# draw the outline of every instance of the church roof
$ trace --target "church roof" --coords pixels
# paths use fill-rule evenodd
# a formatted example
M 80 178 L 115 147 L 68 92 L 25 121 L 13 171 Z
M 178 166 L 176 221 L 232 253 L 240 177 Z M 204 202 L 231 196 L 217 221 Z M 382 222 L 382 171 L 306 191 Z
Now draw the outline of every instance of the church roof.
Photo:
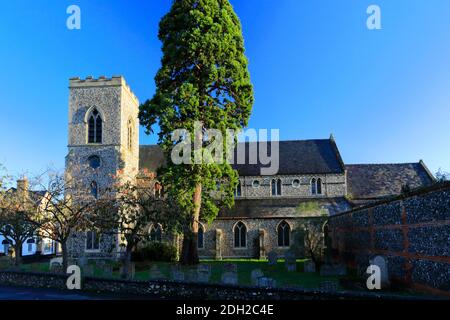
M 259 199 L 235 199 L 235 206 L 231 209 L 222 210 L 219 214 L 219 219 L 235 219 L 258 218 L 288 218 L 311 217 L 320 217 L 337 214 L 351 209 L 352 207 L 350 203 L 343 197 L 339 197 L 335 198 L 305 198 L 301 199 L 297 198 L 281 198 Z M 318 211 L 311 211 L 303 212 L 299 205 L 302 203 L 315 203 L 322 209 Z
M 403 186 L 408 185 L 411 189 L 429 186 L 435 182 L 435 179 L 422 161 L 415 163 L 391 164 L 364 164 L 346 165 L 347 173 L 348 192 L 355 201 L 355 204 L 363 203 L 367 200 L 376 199 L 401 194 Z
M 313 174 L 340 173 L 344 173 L 344 166 L 338 150 L 333 139 L 325 139 L 321 140 L 309 140 L 279 141 L 279 168 L 278 175 Z M 256 176 L 261 175 L 261 168 L 270 167 L 262 164 L 258 156 L 258 164 L 250 164 L 248 153 L 248 149 L 258 143 L 245 143 L 246 157 L 245 164 L 236 164 L 232 166 L 238 171 L 241 176 Z M 267 150 L 271 150 L 271 142 L 267 142 Z
M 345 168 L 336 145 L 333 139 L 324 139 L 320 140 L 279 141 L 279 175 L 311 174 L 344 173 Z M 147 169 L 153 172 L 164 163 L 164 155 L 159 146 L 154 145 L 140 146 L 140 169 Z M 258 155 L 258 160 L 256 164 L 250 164 L 249 157 L 249 148 L 258 143 L 250 142 L 239 144 L 245 147 L 245 164 L 234 164 L 233 168 L 237 170 L 240 176 L 257 176 L 261 175 L 261 168 L 268 167 L 271 165 L 262 165 Z M 270 157 L 271 142 L 267 142 L 267 153 Z

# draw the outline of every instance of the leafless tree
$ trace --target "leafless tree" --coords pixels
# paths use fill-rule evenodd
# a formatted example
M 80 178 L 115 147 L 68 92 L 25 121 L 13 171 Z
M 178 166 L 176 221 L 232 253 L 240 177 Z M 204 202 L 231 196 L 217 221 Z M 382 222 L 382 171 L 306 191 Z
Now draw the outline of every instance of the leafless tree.
M 42 213 L 33 221 L 38 227 L 40 237 L 53 240 L 60 244 L 62 253 L 64 270 L 66 270 L 68 265 L 68 251 L 67 244 L 69 239 L 74 232 L 85 230 L 89 223 L 88 217 L 95 205 L 97 200 L 91 193 L 88 184 L 83 179 L 84 176 L 82 171 L 88 169 L 80 167 L 78 172 L 73 175 L 69 175 L 63 172 L 56 170 L 48 170 L 45 174 L 40 177 L 40 189 L 46 192 L 46 201 L 40 212 Z
M 321 226 L 310 221 L 305 223 L 304 227 L 305 231 L 304 237 L 305 241 L 305 250 L 307 255 L 310 256 L 312 260 L 316 265 L 322 261 L 322 256 L 324 245 L 323 241 L 324 239 L 322 231 Z
M 130 179 L 123 182 L 117 182 L 109 192 L 99 199 L 91 217 L 92 225 L 103 233 L 115 233 L 119 235 L 124 249 L 124 255 L 122 260 L 123 266 L 123 272 L 122 277 L 127 278 L 129 274 L 131 262 L 131 255 L 133 250 L 137 249 L 138 245 L 149 237 L 149 230 L 151 225 L 158 223 L 166 230 L 176 222 L 175 215 L 175 208 L 166 197 L 163 197 L 160 187 L 155 178 L 155 174 L 148 173 L 136 180 Z

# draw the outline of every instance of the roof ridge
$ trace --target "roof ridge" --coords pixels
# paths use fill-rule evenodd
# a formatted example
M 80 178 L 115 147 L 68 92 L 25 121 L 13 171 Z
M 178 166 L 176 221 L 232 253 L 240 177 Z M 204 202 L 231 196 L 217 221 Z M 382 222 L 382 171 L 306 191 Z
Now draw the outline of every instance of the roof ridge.
M 416 164 L 420 164 L 420 162 L 400 162 L 398 163 L 361 163 L 349 164 L 345 164 L 345 166 L 361 166 L 378 165 L 403 165 Z
M 243 141 L 237 143 L 249 143 L 268 142 L 300 142 L 319 141 L 331 141 L 331 139 L 329 138 L 326 138 L 322 139 L 302 139 L 284 140 L 270 140 L 252 141 Z M 139 147 L 146 147 L 159 146 L 158 144 L 140 144 Z

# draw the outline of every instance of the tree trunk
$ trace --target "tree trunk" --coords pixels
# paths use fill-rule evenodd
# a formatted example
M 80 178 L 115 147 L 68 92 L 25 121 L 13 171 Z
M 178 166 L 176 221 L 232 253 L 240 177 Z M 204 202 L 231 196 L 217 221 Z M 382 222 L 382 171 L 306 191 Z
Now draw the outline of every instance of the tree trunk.
M 14 249 L 15 251 L 15 266 L 19 266 L 21 264 L 22 260 L 22 249 L 23 243 L 19 241 L 15 241 Z
M 122 271 L 121 278 L 125 279 L 129 279 L 130 278 L 131 266 L 131 260 L 132 250 L 132 246 L 127 245 L 126 247 L 125 256 L 123 260 L 122 267 Z
M 197 244 L 198 240 L 198 235 L 200 212 L 201 206 L 202 186 L 200 182 L 196 186 L 193 199 L 194 203 L 194 208 L 192 216 L 191 224 L 191 228 L 190 232 L 184 235 L 183 241 L 182 252 L 181 256 L 180 263 L 184 265 L 194 265 L 199 263 L 198 248 Z
M 68 256 L 67 245 L 67 241 L 63 241 L 65 242 L 61 242 L 62 255 L 63 261 L 63 272 L 65 273 L 67 271 L 68 265 Z

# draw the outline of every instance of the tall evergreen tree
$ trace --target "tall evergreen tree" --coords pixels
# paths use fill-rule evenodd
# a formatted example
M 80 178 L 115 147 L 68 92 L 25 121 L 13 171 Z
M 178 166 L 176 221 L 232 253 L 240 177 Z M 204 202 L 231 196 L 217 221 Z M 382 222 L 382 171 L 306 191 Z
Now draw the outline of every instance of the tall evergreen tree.
M 168 161 L 160 175 L 166 191 L 176 198 L 182 211 L 179 216 L 180 221 L 184 221 L 184 238 L 181 262 L 185 264 L 194 264 L 198 262 L 197 243 L 198 224 L 200 219 L 209 222 L 216 217 L 221 207 L 234 205 L 233 191 L 238 181 L 237 174 L 227 162 L 194 164 L 195 155 L 203 155 L 205 150 L 213 143 L 205 133 L 207 129 L 218 129 L 225 137 L 226 129 L 240 130 L 247 125 L 254 100 L 240 21 L 228 0 L 174 0 L 170 11 L 160 22 L 159 38 L 163 44 L 162 66 L 155 78 L 157 90 L 153 98 L 140 106 L 140 121 L 146 127 L 148 135 L 153 133 L 153 127 L 156 123 L 160 128 L 159 143 L 165 152 Z M 187 129 L 190 135 L 190 141 L 202 142 L 194 146 L 190 156 L 192 160 L 191 164 L 175 165 L 170 156 L 174 147 L 187 141 L 185 137 L 173 142 L 172 134 L 175 129 Z M 200 123 L 201 130 L 195 134 L 194 129 Z M 223 159 L 226 159 L 226 148 L 223 148 Z

